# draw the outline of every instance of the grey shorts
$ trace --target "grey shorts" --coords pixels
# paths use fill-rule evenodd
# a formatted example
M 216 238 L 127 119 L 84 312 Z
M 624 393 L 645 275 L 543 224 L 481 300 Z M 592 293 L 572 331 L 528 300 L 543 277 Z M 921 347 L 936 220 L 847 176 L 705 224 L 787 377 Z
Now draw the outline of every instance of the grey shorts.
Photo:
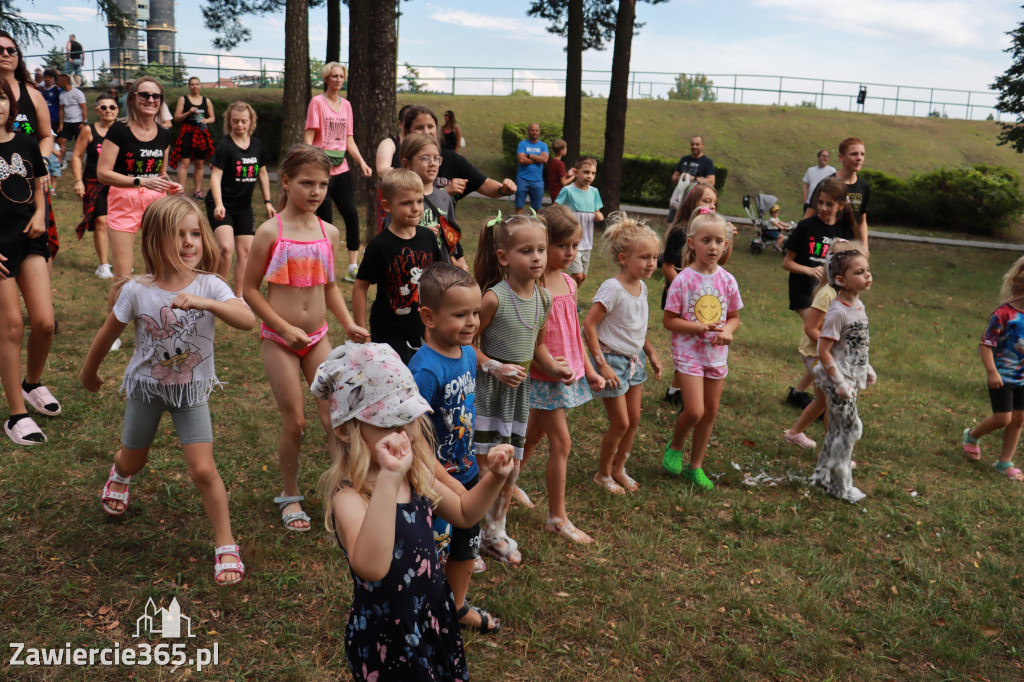
M 590 249 L 585 250 L 579 250 L 576 258 L 570 266 L 567 271 L 569 275 L 580 273 L 588 274 L 592 250 Z
M 595 397 L 603 399 L 619 397 L 624 395 L 633 387 L 644 383 L 647 379 L 645 368 L 645 356 L 642 352 L 635 356 L 628 356 L 606 351 L 603 354 L 607 363 L 611 367 L 619 381 L 618 389 L 607 388 L 593 394 Z
M 207 402 L 176 407 L 157 397 L 146 400 L 129 395 L 126 402 L 122 438 L 123 447 L 135 450 L 147 448 L 151 445 L 164 412 L 170 413 L 180 444 L 204 443 L 213 441 L 211 418 Z

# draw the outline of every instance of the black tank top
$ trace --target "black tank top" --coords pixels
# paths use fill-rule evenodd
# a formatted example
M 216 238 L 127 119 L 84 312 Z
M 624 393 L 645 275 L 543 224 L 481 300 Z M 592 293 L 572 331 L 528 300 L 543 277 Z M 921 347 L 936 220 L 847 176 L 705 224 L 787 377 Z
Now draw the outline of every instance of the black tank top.
M 100 135 L 97 130 L 95 124 L 90 124 L 89 126 L 92 137 L 91 141 L 86 147 L 84 158 L 83 180 L 97 180 L 97 164 L 100 153 L 105 137 Z
M 187 114 L 193 110 L 197 110 L 202 118 L 206 118 L 208 113 L 206 105 L 207 103 L 207 98 L 203 97 L 202 102 L 198 105 L 192 103 L 188 96 L 184 96 L 185 106 L 182 113 Z M 194 115 L 193 113 L 190 117 L 185 119 L 182 123 L 195 123 Z
M 456 138 L 456 133 L 454 129 L 450 131 L 444 131 L 442 128 L 442 137 L 441 144 L 442 148 L 445 148 L 457 151 L 459 142 Z
M 19 81 L 18 113 L 14 125 L 14 131 L 26 134 L 39 140 L 41 135 L 38 125 L 35 106 L 31 98 L 29 91 L 24 83 Z

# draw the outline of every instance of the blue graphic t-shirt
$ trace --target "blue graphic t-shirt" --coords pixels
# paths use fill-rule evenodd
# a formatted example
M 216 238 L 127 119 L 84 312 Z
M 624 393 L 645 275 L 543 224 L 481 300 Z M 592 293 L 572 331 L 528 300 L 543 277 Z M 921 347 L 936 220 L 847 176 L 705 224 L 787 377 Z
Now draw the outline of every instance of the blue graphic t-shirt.
M 542 176 L 543 165 L 538 163 L 530 164 L 519 164 L 518 169 L 517 182 L 543 182 L 543 174 Z M 529 140 L 521 140 L 518 145 L 517 150 L 517 154 L 522 153 L 530 155 L 538 155 L 550 152 L 546 143 L 540 140 L 533 142 Z
M 465 484 L 478 474 L 478 466 L 474 449 L 474 404 L 476 365 L 476 355 L 472 346 L 463 346 L 461 359 L 448 358 L 424 344 L 408 364 L 422 396 L 432 406 L 433 412 L 430 416 L 437 439 L 436 456 L 454 478 Z
M 982 338 L 981 344 L 993 348 L 993 355 L 996 368 L 1006 385 L 1020 386 L 1024 384 L 1024 312 L 1008 304 L 1003 304 L 992 313 L 986 330 Z

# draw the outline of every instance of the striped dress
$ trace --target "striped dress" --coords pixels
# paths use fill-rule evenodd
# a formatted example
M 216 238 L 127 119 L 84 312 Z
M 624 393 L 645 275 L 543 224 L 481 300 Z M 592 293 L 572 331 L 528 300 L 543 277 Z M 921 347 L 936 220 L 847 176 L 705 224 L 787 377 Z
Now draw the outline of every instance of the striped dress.
M 480 334 L 480 350 L 490 358 L 506 364 L 518 364 L 527 371 L 527 378 L 516 388 L 509 388 L 492 375 L 480 372 L 477 377 L 475 404 L 476 413 L 474 425 L 476 454 L 485 454 L 495 445 L 512 443 L 516 459 L 522 459 L 529 412 L 530 390 L 529 366 L 532 361 L 539 333 L 545 322 L 551 306 L 550 293 L 537 286 L 532 297 L 528 299 L 521 298 L 512 291 L 506 280 L 488 289 L 497 296 L 498 305 L 490 325 Z

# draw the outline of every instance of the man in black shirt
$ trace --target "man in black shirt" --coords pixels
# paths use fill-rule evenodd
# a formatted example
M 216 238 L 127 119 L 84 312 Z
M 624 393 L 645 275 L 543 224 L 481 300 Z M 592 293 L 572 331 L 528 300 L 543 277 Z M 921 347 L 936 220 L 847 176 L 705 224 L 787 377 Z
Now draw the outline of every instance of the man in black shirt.
M 82 44 L 77 41 L 74 34 L 71 34 L 66 45 L 66 56 L 68 65 L 67 72 L 73 77 L 75 87 L 80 87 L 82 82 L 82 68 L 84 60 L 84 53 Z
M 703 153 L 704 143 L 701 135 L 696 135 L 690 138 L 690 155 L 681 158 L 672 177 L 672 183 L 674 187 L 685 174 L 689 182 L 702 181 L 714 187 L 715 181 L 715 167 L 713 161 Z M 668 222 L 672 223 L 675 218 L 675 208 L 670 208 Z

